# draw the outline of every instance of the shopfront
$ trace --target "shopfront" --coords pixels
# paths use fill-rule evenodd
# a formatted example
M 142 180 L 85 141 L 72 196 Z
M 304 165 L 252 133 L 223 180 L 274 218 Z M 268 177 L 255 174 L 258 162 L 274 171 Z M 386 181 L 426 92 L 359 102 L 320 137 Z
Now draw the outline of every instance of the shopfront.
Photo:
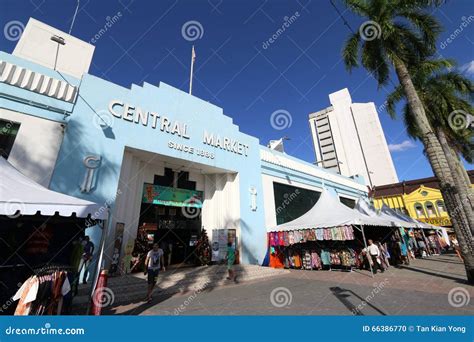
M 153 184 L 144 184 L 143 196 L 140 214 L 139 230 L 143 230 L 142 234 L 145 233 L 148 241 L 159 244 L 165 252 L 166 255 L 165 262 L 167 266 L 174 265 L 195 265 L 194 251 L 201 232 L 201 214 L 203 198 L 203 192 L 199 191 L 182 188 L 177 188 L 169 187 Z M 193 187 L 193 183 L 189 181 L 189 187 Z M 169 175 L 172 169 L 167 169 Z

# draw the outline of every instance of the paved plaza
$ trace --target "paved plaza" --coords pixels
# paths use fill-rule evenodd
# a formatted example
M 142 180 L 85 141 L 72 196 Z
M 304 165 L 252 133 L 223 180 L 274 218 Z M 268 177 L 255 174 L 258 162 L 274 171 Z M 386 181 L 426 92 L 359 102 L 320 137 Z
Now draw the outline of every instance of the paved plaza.
M 313 271 L 293 270 L 261 280 L 242 281 L 237 284 L 228 282 L 218 286 L 207 286 L 200 289 L 172 294 L 164 288 L 157 289 L 152 302 L 135 301 L 118 303 L 104 309 L 104 314 L 153 315 L 468 315 L 474 313 L 474 301 L 470 299 L 474 294 L 474 288 L 466 284 L 463 265 L 455 255 L 448 254 L 412 261 L 410 265 L 399 268 L 392 267 L 383 273 L 379 273 L 372 278 L 369 272 L 365 271 L 342 272 L 338 271 Z

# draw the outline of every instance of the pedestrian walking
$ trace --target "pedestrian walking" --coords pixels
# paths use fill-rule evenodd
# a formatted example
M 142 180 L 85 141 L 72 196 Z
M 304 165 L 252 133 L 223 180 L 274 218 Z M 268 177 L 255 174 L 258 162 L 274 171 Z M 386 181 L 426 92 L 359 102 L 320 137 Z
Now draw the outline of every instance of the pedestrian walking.
M 410 264 L 410 262 L 408 254 L 408 250 L 407 245 L 403 242 L 405 241 L 398 241 L 398 243 L 400 247 L 401 255 L 401 259 L 403 264 L 408 265 Z
M 382 266 L 381 268 L 380 252 L 379 248 L 373 242 L 373 240 L 369 239 L 368 242 L 367 252 L 369 256 L 371 262 L 373 266 L 373 273 L 376 274 L 378 269 L 379 270 L 383 273 L 385 271 Z
M 95 246 L 94 245 L 90 240 L 90 236 L 85 236 L 82 242 L 83 247 L 83 251 L 82 258 L 81 258 L 78 270 L 78 278 L 83 268 L 84 269 L 83 274 L 83 284 L 87 284 L 87 279 L 89 271 L 89 267 L 93 256 Z
M 426 258 L 428 255 L 427 251 L 426 244 L 423 237 L 419 232 L 416 236 L 416 240 L 418 245 L 419 253 L 421 257 L 422 258 Z
M 150 302 L 152 299 L 152 293 L 157 282 L 158 277 L 160 268 L 165 272 L 164 259 L 164 254 L 163 250 L 159 247 L 158 243 L 153 243 L 153 249 L 149 251 L 146 257 L 145 262 L 145 268 L 144 275 L 148 275 L 148 290 L 147 294 L 146 301 Z
M 234 268 L 235 256 L 235 247 L 234 247 L 232 242 L 229 241 L 227 245 L 227 256 L 226 254 L 227 265 L 228 275 L 227 280 L 231 280 L 237 283 L 236 276 L 233 266 Z
M 451 242 L 452 245 L 454 250 L 458 257 L 461 261 L 465 261 L 464 260 L 461 254 L 459 243 L 455 236 L 453 234 L 450 238 Z

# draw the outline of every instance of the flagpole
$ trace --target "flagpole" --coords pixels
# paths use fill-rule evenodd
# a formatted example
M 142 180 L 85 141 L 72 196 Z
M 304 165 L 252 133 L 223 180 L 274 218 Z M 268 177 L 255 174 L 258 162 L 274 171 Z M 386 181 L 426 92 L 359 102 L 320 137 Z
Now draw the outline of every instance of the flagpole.
M 189 90 L 189 94 L 192 94 L 192 90 L 193 74 L 194 58 L 195 60 L 194 44 L 192 47 L 191 62 L 190 77 Z

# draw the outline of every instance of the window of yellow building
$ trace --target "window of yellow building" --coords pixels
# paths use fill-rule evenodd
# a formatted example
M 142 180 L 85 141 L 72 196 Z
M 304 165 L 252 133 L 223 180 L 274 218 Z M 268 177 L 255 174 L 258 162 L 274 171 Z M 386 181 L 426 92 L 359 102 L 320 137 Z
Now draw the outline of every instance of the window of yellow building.
M 429 217 L 437 216 L 437 214 L 434 205 L 433 206 L 432 202 L 426 202 L 425 205 L 426 211 Z
M 446 212 L 445 206 L 443 201 L 439 200 L 436 203 L 436 205 L 438 212 L 440 215 Z
M 422 205 L 419 203 L 415 203 L 414 208 L 415 208 L 415 212 L 417 216 L 417 217 L 424 216 L 425 216 L 424 210 Z

